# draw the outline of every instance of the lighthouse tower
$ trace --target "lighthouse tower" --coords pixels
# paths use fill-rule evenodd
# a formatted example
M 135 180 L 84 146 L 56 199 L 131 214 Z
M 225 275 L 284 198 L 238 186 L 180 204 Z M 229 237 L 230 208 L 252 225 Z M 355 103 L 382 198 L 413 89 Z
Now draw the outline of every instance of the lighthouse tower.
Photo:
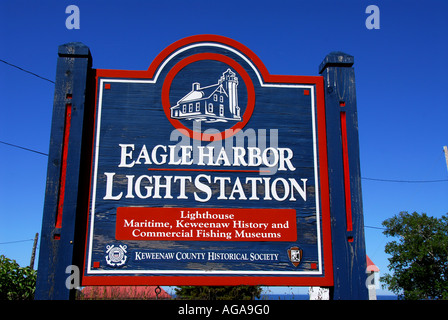
M 238 95 L 237 91 L 238 81 L 238 77 L 236 77 L 236 74 L 229 69 L 227 69 L 220 78 L 219 83 L 223 85 L 225 90 L 229 96 L 229 110 L 231 114 L 232 114 L 234 118 L 240 118 L 240 108 L 238 105 Z

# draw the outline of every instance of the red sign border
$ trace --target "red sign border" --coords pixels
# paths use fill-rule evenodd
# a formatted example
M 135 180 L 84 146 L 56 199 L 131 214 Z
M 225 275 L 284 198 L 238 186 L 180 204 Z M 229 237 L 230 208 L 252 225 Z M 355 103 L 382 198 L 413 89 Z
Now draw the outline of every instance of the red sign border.
M 247 73 L 242 66 L 232 59 L 221 54 L 209 53 L 200 53 L 187 57 L 179 62 L 170 70 L 165 79 L 162 90 L 162 104 L 166 115 L 168 119 L 175 128 L 187 131 L 189 136 L 194 139 L 205 141 L 212 141 L 223 140 L 230 137 L 235 134 L 245 126 L 252 116 L 255 104 L 255 91 L 252 81 Z M 178 120 L 171 118 L 170 109 L 169 91 L 173 80 L 179 71 L 187 65 L 201 60 L 214 60 L 223 62 L 232 67 L 242 78 L 246 86 L 248 95 L 247 105 L 244 113 L 242 122 L 238 122 L 231 128 L 218 134 L 208 134 L 196 132 L 186 127 Z
M 187 37 L 175 42 L 167 47 L 153 60 L 148 69 L 144 71 L 126 70 L 96 69 L 96 88 L 95 109 L 98 105 L 99 78 L 116 78 L 153 79 L 157 71 L 167 57 L 182 47 L 195 43 L 204 42 L 211 42 L 223 44 L 236 49 L 249 58 L 258 70 L 264 83 L 277 84 L 306 84 L 315 85 L 316 91 L 317 128 L 319 163 L 321 216 L 322 222 L 322 235 L 324 276 L 230 276 L 226 275 L 216 276 L 165 276 L 161 275 L 145 276 L 141 275 L 123 276 L 93 276 L 85 274 L 86 255 L 88 243 L 88 224 L 87 222 L 83 267 L 82 286 L 95 285 L 174 285 L 178 286 L 187 285 L 221 285 L 225 286 L 234 285 L 261 285 L 294 286 L 334 286 L 331 233 L 329 189 L 325 105 L 324 80 L 321 76 L 271 75 L 260 59 L 248 48 L 235 40 L 222 36 L 205 34 Z M 89 219 L 90 215 L 88 211 L 85 219 Z M 94 125 L 96 126 L 96 115 L 95 111 Z M 92 150 L 96 144 L 92 143 Z M 93 151 L 91 163 L 93 163 Z

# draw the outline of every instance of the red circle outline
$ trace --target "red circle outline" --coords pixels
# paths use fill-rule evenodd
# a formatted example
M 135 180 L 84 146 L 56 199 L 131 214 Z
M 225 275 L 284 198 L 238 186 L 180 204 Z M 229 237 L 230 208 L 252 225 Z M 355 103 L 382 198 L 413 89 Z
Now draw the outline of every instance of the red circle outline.
M 242 129 L 247 123 L 251 117 L 255 106 L 255 90 L 251 79 L 249 75 L 243 67 L 231 58 L 220 54 L 210 53 L 199 53 L 185 58 L 177 63 L 168 73 L 165 79 L 162 89 L 162 105 L 166 116 L 172 125 L 177 129 L 181 129 L 180 132 L 188 132 L 189 137 L 195 139 L 203 141 L 214 141 L 223 140 L 232 136 Z M 192 63 L 203 60 L 213 60 L 222 62 L 232 67 L 242 78 L 247 88 L 247 105 L 241 121 L 236 124 L 231 128 L 216 134 L 206 134 L 194 131 L 186 127 L 178 120 L 171 118 L 170 110 L 171 106 L 169 98 L 169 94 L 172 82 L 176 75 L 186 66 Z

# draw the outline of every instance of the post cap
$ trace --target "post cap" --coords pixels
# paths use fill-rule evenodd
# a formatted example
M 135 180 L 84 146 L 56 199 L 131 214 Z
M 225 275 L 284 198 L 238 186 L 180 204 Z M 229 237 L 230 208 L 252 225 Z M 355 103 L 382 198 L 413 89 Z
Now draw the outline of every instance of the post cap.
M 354 58 L 353 56 L 340 51 L 334 51 L 327 55 L 319 66 L 319 74 L 321 74 L 324 70 L 325 69 L 329 67 L 352 67 L 354 63 Z
M 88 47 L 84 44 L 80 42 L 71 42 L 59 46 L 58 49 L 58 53 L 60 57 L 68 56 L 89 57 L 90 55 L 90 51 Z

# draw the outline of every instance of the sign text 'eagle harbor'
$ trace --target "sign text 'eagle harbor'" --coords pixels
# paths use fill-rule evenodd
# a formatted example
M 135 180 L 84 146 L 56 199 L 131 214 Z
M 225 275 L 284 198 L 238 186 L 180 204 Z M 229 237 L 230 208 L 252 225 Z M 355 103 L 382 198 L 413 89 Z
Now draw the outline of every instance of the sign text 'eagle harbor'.
M 218 189 L 216 200 L 259 200 L 261 196 L 262 200 L 291 201 L 296 201 L 296 194 L 306 202 L 306 178 L 300 180 L 300 185 L 296 178 L 277 178 L 253 176 L 244 177 L 214 176 L 210 174 L 184 175 L 140 175 L 126 174 L 119 187 L 113 184 L 117 179 L 115 172 L 104 172 L 106 179 L 106 190 L 103 200 L 119 200 L 123 197 L 128 198 L 137 197 L 143 199 L 149 198 L 182 199 L 190 198 L 186 191 L 192 189 L 188 186 L 192 183 L 197 190 L 193 192 L 195 201 L 206 202 L 212 197 L 212 185 Z M 225 168 L 250 167 L 263 168 L 256 170 L 247 170 L 251 172 L 257 172 L 271 174 L 271 168 L 281 171 L 292 171 L 296 170 L 291 161 L 293 157 L 293 151 L 289 148 L 278 148 L 270 147 L 263 150 L 257 147 L 233 147 L 227 150 L 222 146 L 217 152 L 213 146 L 199 146 L 157 145 L 150 150 L 144 145 L 135 153 L 135 144 L 118 144 L 121 150 L 118 167 L 129 168 L 139 165 L 155 165 L 184 166 L 179 171 L 190 171 L 186 166 L 196 165 L 216 168 L 208 171 L 232 172 L 239 171 Z M 176 187 L 178 194 L 173 194 L 172 187 Z M 158 167 L 149 167 L 148 170 L 158 170 Z M 242 174 L 246 170 L 241 170 Z M 195 171 L 204 171 L 200 169 Z

